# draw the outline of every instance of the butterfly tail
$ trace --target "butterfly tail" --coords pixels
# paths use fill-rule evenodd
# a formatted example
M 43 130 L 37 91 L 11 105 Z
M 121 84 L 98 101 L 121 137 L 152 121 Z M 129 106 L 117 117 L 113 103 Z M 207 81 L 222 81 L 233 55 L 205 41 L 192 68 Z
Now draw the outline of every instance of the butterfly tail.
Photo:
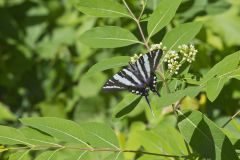
M 145 96 L 146 102 L 147 102 L 150 109 L 153 117 L 155 118 L 155 115 L 153 111 L 149 101 L 148 96 Z
M 159 91 L 156 90 L 156 94 L 157 94 L 159 98 L 160 96 L 160 95 Z

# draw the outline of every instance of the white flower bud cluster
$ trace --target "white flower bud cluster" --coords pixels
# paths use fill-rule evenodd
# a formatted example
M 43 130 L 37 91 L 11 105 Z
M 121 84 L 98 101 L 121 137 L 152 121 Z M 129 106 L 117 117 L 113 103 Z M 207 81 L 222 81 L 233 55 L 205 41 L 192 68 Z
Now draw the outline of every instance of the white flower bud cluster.
M 143 55 L 141 53 L 140 55 L 134 54 L 134 56 L 130 58 L 130 60 L 133 64 L 134 63 Z
M 167 66 L 169 70 L 170 73 L 178 74 L 178 71 L 181 65 L 179 63 L 178 59 L 180 58 L 177 52 L 173 50 L 170 50 L 165 57 L 164 62 L 167 62 Z
M 180 52 L 183 56 L 183 58 L 184 62 L 185 60 L 190 63 L 194 61 L 195 61 L 195 57 L 198 51 L 195 49 L 194 45 L 189 45 L 189 46 L 185 44 L 178 46 L 179 50 L 180 48 Z
M 159 44 L 155 44 L 151 45 L 151 46 L 150 50 L 153 51 L 151 50 L 162 49 L 164 51 L 168 50 L 167 49 L 165 45 L 164 47 L 161 41 Z
M 166 51 L 167 50 L 166 46 L 163 46 L 162 42 L 159 44 L 155 44 L 151 45 L 150 51 L 152 51 L 158 49 L 162 49 L 163 51 L 163 55 L 165 50 Z M 138 54 L 133 54 L 135 55 L 131 57 L 130 60 L 133 64 L 135 62 L 144 54 L 136 55 Z
M 167 64 L 168 69 L 170 73 L 178 74 L 179 69 L 184 62 L 186 61 L 190 63 L 194 61 L 195 61 L 195 57 L 198 51 L 195 49 L 194 45 L 188 45 L 184 44 L 177 47 L 181 50 L 178 52 L 177 52 L 173 50 L 168 51 L 164 58 L 164 62 L 168 63 Z

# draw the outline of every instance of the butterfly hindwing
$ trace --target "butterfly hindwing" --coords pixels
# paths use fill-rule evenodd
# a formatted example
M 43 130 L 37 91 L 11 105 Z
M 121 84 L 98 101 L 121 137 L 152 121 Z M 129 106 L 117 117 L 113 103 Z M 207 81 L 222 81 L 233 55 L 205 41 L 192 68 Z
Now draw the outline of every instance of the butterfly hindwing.
M 154 73 L 156 69 L 160 59 L 162 55 L 162 50 L 154 50 L 152 51 L 147 53 L 141 56 L 136 62 L 132 63 L 127 67 L 124 68 L 110 79 L 109 79 L 103 87 L 103 90 L 108 91 L 114 91 L 127 90 L 130 92 L 144 96 L 148 96 L 148 88 L 147 90 L 148 86 L 152 92 L 157 92 L 156 85 L 156 77 Z
M 128 67 L 126 67 L 122 70 L 116 74 L 110 79 L 109 79 L 103 87 L 103 90 L 106 91 L 114 91 L 127 90 L 130 92 L 141 95 L 143 94 L 145 89 L 142 81 L 138 76 L 138 75 L 134 69 L 130 66 Z

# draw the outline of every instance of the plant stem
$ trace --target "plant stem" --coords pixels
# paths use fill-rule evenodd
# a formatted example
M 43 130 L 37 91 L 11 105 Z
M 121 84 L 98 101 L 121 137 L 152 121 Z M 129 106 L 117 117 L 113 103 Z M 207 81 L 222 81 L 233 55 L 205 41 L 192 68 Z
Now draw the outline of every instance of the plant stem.
M 138 18 L 138 21 L 140 21 L 146 6 L 148 0 L 146 0 L 142 7 L 141 12 Z
M 137 153 L 149 155 L 158 156 L 166 157 L 179 158 L 187 158 L 190 156 L 188 155 L 171 155 L 163 154 L 148 152 L 143 151 L 129 150 L 124 150 L 121 152 L 133 153 Z
M 146 40 L 146 39 L 140 24 L 140 20 L 145 8 L 146 4 L 145 5 L 144 4 L 140 15 L 137 19 L 136 17 L 133 13 L 128 5 L 125 0 L 122 0 L 122 1 L 129 12 L 131 14 L 132 18 L 136 23 L 140 32 L 142 38 L 144 42 L 144 44 L 148 51 L 150 51 L 150 48 L 147 41 Z
M 165 87 L 166 87 L 167 93 L 170 93 L 170 89 L 164 76 L 161 72 L 160 69 L 158 69 L 156 71 L 161 78 Z M 171 104 L 174 113 L 177 119 L 178 114 L 177 116 L 176 107 L 177 105 L 172 104 L 172 106 Z M 157 67 L 159 68 L 159 66 Z
M 42 145 L 38 145 L 40 146 L 36 146 L 33 148 L 29 146 L 24 147 L 8 148 L 5 149 L 9 150 L 29 150 L 27 151 L 33 150 L 37 150 L 35 149 L 39 148 L 39 150 L 43 150 L 49 148 L 55 148 L 56 150 L 56 151 L 64 149 L 67 150 L 69 149 L 70 150 L 89 151 L 92 152 L 119 152 L 132 153 L 136 153 L 148 155 L 159 156 L 164 157 L 181 158 L 187 158 L 191 155 L 173 155 L 165 154 L 150 152 L 135 150 L 125 150 L 110 148 L 82 148 L 78 147 L 64 146 L 59 147 L 61 146 Z
M 236 116 L 240 114 L 240 110 L 234 114 L 222 127 L 223 128 L 228 124 L 230 123 L 232 119 L 236 117 Z

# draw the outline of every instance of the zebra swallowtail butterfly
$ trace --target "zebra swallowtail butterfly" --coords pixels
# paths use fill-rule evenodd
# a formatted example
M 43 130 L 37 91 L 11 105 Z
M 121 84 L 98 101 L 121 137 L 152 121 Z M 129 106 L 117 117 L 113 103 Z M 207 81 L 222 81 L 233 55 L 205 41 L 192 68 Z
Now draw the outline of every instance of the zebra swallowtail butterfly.
M 151 106 L 148 99 L 149 91 L 150 90 L 160 96 L 159 92 L 157 90 L 157 78 L 155 74 L 154 73 L 156 69 L 163 52 L 161 49 L 157 49 L 142 55 L 133 63 L 129 61 L 129 66 L 128 66 L 124 68 L 107 81 L 103 87 L 104 92 L 105 91 L 115 91 L 128 90 L 128 91 L 139 95 L 144 96 L 152 112 Z

